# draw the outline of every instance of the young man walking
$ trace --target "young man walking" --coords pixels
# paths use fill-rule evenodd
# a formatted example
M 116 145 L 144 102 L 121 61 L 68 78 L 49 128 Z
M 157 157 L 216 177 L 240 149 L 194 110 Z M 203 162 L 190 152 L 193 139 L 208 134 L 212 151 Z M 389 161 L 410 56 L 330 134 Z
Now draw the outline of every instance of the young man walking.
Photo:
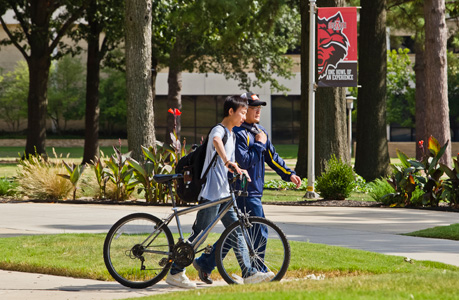
M 285 162 L 277 153 L 274 147 L 269 139 L 265 128 L 258 124 L 260 120 L 262 106 L 266 106 L 266 102 L 260 100 L 256 94 L 248 92 L 241 95 L 242 98 L 247 99 L 248 103 L 248 110 L 246 116 L 245 122 L 239 127 L 234 128 L 236 139 L 236 160 L 240 168 L 246 169 L 252 181 L 248 183 L 248 197 L 239 197 L 237 200 L 238 208 L 252 216 L 265 217 L 261 199 L 263 195 L 265 168 L 265 162 L 284 180 L 293 182 L 298 189 L 301 184 L 301 179 L 294 171 L 287 167 Z M 255 245 L 263 245 L 262 240 L 267 239 L 268 235 L 266 228 L 262 233 L 262 237 L 255 241 Z M 266 272 L 266 267 L 258 271 Z
M 240 170 L 235 161 L 235 137 L 232 130 L 235 126 L 239 126 L 245 121 L 247 110 L 247 100 L 237 96 L 230 96 L 225 99 L 224 108 L 224 117 L 220 125 L 214 127 L 209 134 L 206 152 L 206 158 L 203 167 L 203 173 L 207 169 L 214 155 L 215 151 L 219 154 L 216 162 L 207 175 L 206 182 L 199 195 L 200 203 L 217 200 L 226 197 L 230 196 L 230 189 L 228 179 L 228 171 L 240 174 L 246 170 Z M 217 205 L 203 210 L 198 211 L 191 235 L 188 237 L 188 241 L 192 242 L 200 232 L 206 228 L 218 213 L 221 205 Z M 215 267 L 215 244 L 210 254 L 204 254 L 193 262 L 193 266 L 197 269 L 201 280 L 209 284 L 213 282 L 210 278 L 210 274 Z M 185 274 L 185 269 L 173 264 L 170 272 L 166 280 L 168 284 L 184 288 L 196 288 L 196 284 L 190 281 Z M 254 283 L 266 280 L 266 273 L 257 272 L 256 269 L 252 268 L 247 256 L 242 255 L 240 262 L 245 283 Z M 237 220 L 236 214 L 232 208 L 221 220 L 225 228 Z M 222 142 L 226 131 L 227 139 L 225 144 Z

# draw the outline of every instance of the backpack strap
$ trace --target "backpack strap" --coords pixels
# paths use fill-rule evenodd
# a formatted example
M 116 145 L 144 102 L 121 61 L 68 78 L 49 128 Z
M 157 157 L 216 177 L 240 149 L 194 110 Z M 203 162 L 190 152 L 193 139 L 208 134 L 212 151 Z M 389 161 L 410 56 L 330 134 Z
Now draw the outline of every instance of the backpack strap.
M 206 170 L 201 179 L 203 182 L 207 175 L 210 170 L 210 168 L 216 161 L 218 153 L 217 154 L 217 150 L 213 157 L 206 169 Z M 209 132 L 208 136 L 207 137 L 207 142 L 209 142 L 208 138 L 210 133 L 214 127 L 215 128 L 217 126 L 222 126 L 224 129 L 225 134 L 222 140 L 224 145 L 225 146 L 228 139 L 228 135 L 225 126 L 220 123 L 219 123 L 213 127 L 212 128 Z

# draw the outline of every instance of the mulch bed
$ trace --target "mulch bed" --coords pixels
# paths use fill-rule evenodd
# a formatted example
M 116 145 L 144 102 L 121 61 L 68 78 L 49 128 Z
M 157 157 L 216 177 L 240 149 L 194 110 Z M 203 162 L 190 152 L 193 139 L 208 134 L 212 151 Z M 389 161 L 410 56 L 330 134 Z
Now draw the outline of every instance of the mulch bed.
M 264 204 L 273 205 L 277 205 L 300 206 L 324 206 L 347 207 L 384 207 L 381 202 L 367 201 L 340 200 L 327 200 L 322 199 L 318 200 L 310 200 L 291 202 L 281 201 L 277 202 L 275 201 L 263 202 Z

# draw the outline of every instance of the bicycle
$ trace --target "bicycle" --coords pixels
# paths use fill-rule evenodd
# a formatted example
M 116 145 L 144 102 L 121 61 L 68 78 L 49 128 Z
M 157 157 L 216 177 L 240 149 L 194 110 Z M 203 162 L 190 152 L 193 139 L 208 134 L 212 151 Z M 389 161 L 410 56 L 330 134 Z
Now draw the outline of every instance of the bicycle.
M 240 284 L 242 279 L 241 260 L 242 256 L 250 258 L 250 265 L 258 270 L 271 271 L 274 275 L 269 281 L 277 281 L 282 279 L 288 268 L 290 260 L 290 246 L 285 235 L 279 227 L 267 219 L 258 217 L 251 217 L 237 208 L 236 201 L 236 196 L 247 195 L 247 186 L 245 176 L 241 179 L 245 189 L 241 191 L 234 191 L 233 185 L 238 176 L 233 179 L 230 185 L 230 196 L 217 200 L 180 209 L 177 208 L 172 191 L 172 181 L 183 177 L 182 173 L 181 174 L 155 175 L 154 180 L 159 183 L 168 185 L 172 203 L 172 212 L 169 216 L 162 220 L 150 214 L 144 213 L 135 213 L 125 216 L 114 224 L 109 231 L 105 239 L 103 251 L 105 264 L 112 277 L 122 285 L 132 288 L 145 288 L 153 285 L 165 277 L 173 262 L 177 265 L 184 268 L 192 264 L 196 253 L 203 251 L 210 253 L 212 246 L 208 245 L 198 250 L 220 219 L 233 207 L 239 219 L 225 229 L 218 240 L 216 248 L 216 266 L 222 278 L 229 284 Z M 179 216 L 217 205 L 222 204 L 221 210 L 207 228 L 198 235 L 192 243 L 184 239 Z M 178 242 L 174 244 L 174 239 L 168 224 L 175 218 L 179 236 Z M 264 239 L 260 233 L 266 229 L 268 233 L 268 239 Z

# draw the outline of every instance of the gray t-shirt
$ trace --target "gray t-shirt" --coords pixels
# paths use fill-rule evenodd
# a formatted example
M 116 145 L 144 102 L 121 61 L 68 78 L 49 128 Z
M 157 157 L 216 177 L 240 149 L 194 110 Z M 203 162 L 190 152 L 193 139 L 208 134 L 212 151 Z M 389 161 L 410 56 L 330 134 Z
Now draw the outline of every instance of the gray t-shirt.
M 228 169 L 224 166 L 224 162 L 217 153 L 217 158 L 216 163 L 212 165 L 207 175 L 206 183 L 201 190 L 198 199 L 217 200 L 229 196 L 230 192 L 228 180 Z M 225 148 L 227 159 L 234 161 L 235 159 L 235 146 L 234 135 L 232 131 L 230 132 L 226 127 L 216 126 L 210 131 L 206 152 L 206 156 L 203 167 L 202 176 L 207 168 L 213 157 L 216 152 L 213 142 L 213 137 L 218 136 L 223 140 L 224 135 L 226 130 L 228 137 Z

